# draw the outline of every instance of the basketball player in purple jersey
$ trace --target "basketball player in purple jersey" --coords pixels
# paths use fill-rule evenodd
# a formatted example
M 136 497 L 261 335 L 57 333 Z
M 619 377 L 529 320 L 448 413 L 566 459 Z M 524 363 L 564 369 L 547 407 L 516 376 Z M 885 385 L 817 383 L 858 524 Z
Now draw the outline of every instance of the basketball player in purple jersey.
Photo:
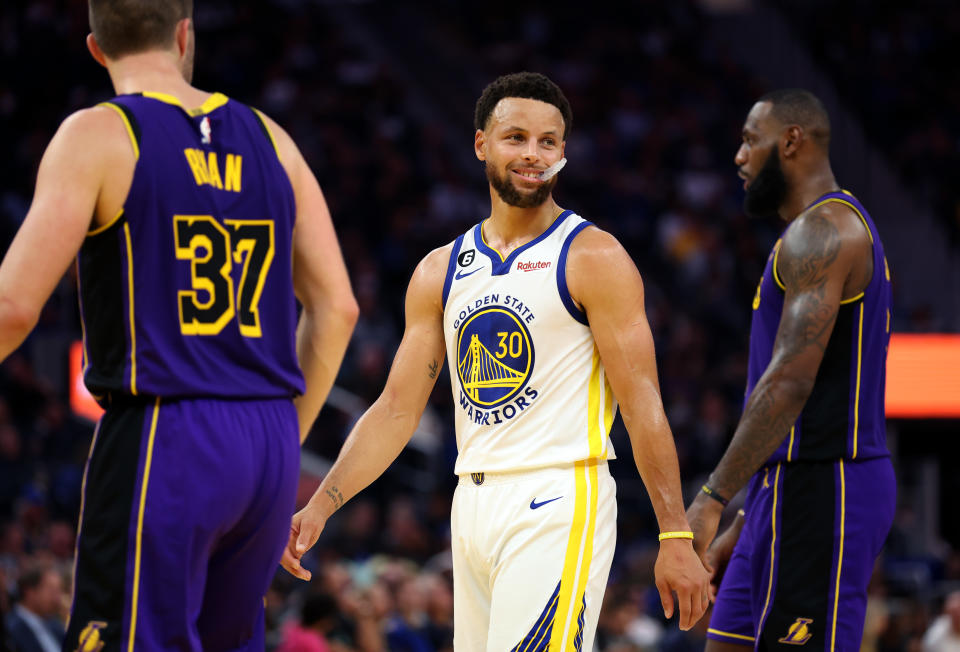
M 895 505 L 895 478 L 885 441 L 884 387 L 891 304 L 890 277 L 879 233 L 860 201 L 837 185 L 829 163 L 830 120 L 821 102 L 805 89 L 774 91 L 758 100 L 747 116 L 735 161 L 746 188 L 745 211 L 755 216 L 778 213 L 788 224 L 770 255 L 754 300 L 745 409 L 731 444 L 688 510 L 697 549 L 715 569 L 725 567 L 709 629 L 707 650 L 778 649 L 859 650 L 864 622 L 867 586 L 872 567 L 892 523 Z M 723 507 L 746 484 L 745 510 L 711 548 Z
M 65 644 L 67 650 L 263 650 L 263 599 L 282 552 L 294 503 L 301 444 L 331 386 L 358 313 L 321 189 L 290 137 L 268 117 L 219 93 L 207 93 L 191 86 L 194 41 L 191 0 L 91 0 L 88 47 L 95 60 L 107 68 L 118 97 L 72 115 L 61 125 L 40 163 L 33 204 L 0 269 L 0 359 L 21 344 L 68 265 L 77 255 L 85 354 L 85 382 L 107 409 L 96 430 L 85 475 L 75 570 L 75 596 Z M 304 307 L 298 323 L 295 297 Z

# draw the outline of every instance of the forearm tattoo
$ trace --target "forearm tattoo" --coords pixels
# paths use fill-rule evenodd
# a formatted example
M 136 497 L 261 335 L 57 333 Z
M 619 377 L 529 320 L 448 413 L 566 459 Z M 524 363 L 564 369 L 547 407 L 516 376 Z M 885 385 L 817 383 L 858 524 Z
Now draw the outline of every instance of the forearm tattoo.
M 325 492 L 334 504 L 335 509 L 339 509 L 344 503 L 344 498 L 341 492 L 335 485 L 331 487 L 326 489 Z

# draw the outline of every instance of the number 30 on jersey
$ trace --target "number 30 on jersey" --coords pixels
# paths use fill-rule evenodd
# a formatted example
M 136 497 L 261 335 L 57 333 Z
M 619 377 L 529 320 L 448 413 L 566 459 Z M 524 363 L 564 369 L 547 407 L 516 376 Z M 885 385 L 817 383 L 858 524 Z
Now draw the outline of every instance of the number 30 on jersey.
M 274 224 L 272 220 L 225 220 L 223 225 L 210 215 L 175 215 L 173 221 L 176 259 L 191 261 L 191 289 L 178 291 L 178 309 L 181 332 L 185 335 L 218 335 L 236 314 L 241 335 L 248 337 L 262 337 L 258 306 L 268 271 L 274 256 Z M 240 280 L 235 289 L 231 272 L 234 263 L 243 265 Z

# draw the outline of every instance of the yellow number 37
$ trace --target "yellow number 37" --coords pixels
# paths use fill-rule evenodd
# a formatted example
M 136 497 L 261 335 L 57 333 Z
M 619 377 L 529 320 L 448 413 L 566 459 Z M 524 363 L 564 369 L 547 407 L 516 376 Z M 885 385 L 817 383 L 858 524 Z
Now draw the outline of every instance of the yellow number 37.
M 236 314 L 241 335 L 248 337 L 262 337 L 258 306 L 268 271 L 274 256 L 274 224 L 272 220 L 224 220 L 223 225 L 210 215 L 175 215 L 173 219 L 176 258 L 191 261 L 191 289 L 178 291 L 178 308 L 181 331 L 184 335 L 218 335 Z M 243 265 L 240 280 L 235 290 L 231 271 L 234 263 Z

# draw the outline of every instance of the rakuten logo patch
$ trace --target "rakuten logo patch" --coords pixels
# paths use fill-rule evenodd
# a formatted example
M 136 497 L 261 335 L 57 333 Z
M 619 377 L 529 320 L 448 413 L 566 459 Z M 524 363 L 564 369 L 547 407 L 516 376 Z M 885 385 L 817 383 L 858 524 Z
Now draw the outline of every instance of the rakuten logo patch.
M 535 262 L 517 262 L 517 270 L 526 272 L 546 269 L 550 268 L 552 263 L 549 261 L 539 261 Z

